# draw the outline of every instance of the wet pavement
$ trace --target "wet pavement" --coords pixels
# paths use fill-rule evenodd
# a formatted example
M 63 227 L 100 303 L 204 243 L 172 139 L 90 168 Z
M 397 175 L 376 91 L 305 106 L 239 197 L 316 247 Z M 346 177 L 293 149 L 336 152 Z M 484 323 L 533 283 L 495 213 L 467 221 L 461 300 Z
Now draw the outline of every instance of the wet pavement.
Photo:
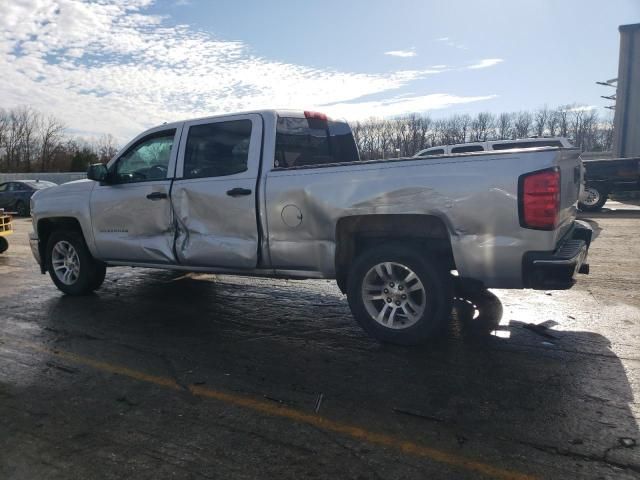
M 92 297 L 65 298 L 37 268 L 27 245 L 28 220 L 19 218 L 9 251 L 0 257 L 0 479 L 162 478 L 351 478 L 355 479 L 544 478 L 640 478 L 640 213 L 640 208 L 609 202 L 605 211 L 588 217 L 597 235 L 590 252 L 591 276 L 581 276 L 573 290 L 558 292 L 495 290 L 504 307 L 501 320 L 485 313 L 472 322 L 461 313 L 454 314 L 449 333 L 441 340 L 419 348 L 383 346 L 365 336 L 350 315 L 345 299 L 332 282 L 255 279 L 122 268 L 109 269 L 104 286 Z

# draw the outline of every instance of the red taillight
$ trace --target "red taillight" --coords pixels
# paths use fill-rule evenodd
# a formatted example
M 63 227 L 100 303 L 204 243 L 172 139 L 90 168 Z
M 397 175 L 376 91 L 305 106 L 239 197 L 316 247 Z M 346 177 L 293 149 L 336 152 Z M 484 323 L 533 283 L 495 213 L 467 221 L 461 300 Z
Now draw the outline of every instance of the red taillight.
M 328 119 L 327 115 L 319 112 L 309 111 L 304 111 L 304 114 L 307 119 L 315 119 L 324 121 L 328 121 Z
M 556 228 L 560 204 L 560 172 L 556 169 L 552 169 L 533 173 L 520 177 L 520 186 L 519 190 L 520 200 L 520 221 L 522 227 L 535 229 L 550 230 Z

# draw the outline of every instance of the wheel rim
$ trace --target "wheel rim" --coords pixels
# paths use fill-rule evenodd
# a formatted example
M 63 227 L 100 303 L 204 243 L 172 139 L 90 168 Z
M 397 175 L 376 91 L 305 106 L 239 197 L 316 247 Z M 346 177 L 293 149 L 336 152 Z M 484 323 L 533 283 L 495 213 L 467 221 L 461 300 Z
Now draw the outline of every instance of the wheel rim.
M 592 187 L 585 187 L 585 197 L 582 203 L 588 206 L 593 206 L 597 204 L 600 200 L 601 196 L 599 191 Z
M 73 285 L 78 279 L 80 272 L 80 262 L 78 254 L 75 248 L 68 241 L 59 241 L 54 246 L 52 252 L 52 264 L 55 275 L 60 281 L 66 285 Z
M 425 288 L 419 277 L 407 266 L 394 262 L 384 262 L 376 265 L 368 271 L 362 284 L 362 297 L 365 308 L 373 320 L 384 327 L 392 329 L 405 329 L 411 327 L 420 320 L 426 308 L 427 296 Z

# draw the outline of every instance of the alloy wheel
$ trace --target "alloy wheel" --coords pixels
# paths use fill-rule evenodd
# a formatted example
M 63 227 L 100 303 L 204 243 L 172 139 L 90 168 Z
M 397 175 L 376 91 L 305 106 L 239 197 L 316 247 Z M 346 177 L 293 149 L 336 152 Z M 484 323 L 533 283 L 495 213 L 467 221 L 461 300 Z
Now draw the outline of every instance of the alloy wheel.
M 72 285 L 78 280 L 80 273 L 80 260 L 77 252 L 71 243 L 63 240 L 61 240 L 54 245 L 51 255 L 53 269 L 57 278 L 66 285 Z
M 419 321 L 424 313 L 427 302 L 427 295 L 426 290 L 422 282 L 415 272 L 405 265 L 394 262 L 384 262 L 376 265 L 370 269 L 364 277 L 362 285 L 362 297 L 364 305 L 371 318 L 384 327 L 392 329 L 404 329 L 412 326 Z

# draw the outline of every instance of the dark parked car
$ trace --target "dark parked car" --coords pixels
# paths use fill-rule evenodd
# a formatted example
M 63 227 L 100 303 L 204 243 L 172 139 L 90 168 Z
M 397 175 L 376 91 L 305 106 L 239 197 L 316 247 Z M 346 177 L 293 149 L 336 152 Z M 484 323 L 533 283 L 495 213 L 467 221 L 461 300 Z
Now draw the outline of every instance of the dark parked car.
M 610 193 L 629 191 L 640 191 L 640 157 L 635 158 L 606 159 L 584 160 L 583 163 L 586 169 L 585 176 L 585 193 L 579 204 L 580 209 L 584 211 L 596 211 L 600 210 L 607 200 Z
M 53 182 L 38 180 L 20 180 L 7 182 L 0 184 L 0 207 L 8 211 L 16 212 L 20 216 L 28 216 L 30 213 L 30 199 L 35 191 L 56 186 Z

